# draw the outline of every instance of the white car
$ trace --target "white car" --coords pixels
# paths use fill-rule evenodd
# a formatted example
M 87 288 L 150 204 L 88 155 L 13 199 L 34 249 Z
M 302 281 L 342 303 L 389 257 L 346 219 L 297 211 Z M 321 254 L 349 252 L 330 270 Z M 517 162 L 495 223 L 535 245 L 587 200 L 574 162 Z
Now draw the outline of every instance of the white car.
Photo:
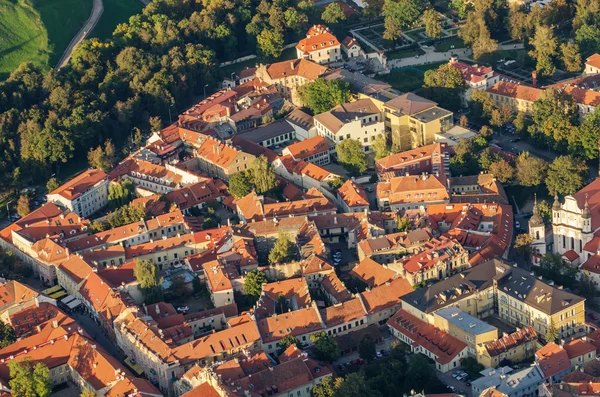
M 177 311 L 181 312 L 185 312 L 189 311 L 189 307 L 185 306 L 182 306 L 177 308 Z

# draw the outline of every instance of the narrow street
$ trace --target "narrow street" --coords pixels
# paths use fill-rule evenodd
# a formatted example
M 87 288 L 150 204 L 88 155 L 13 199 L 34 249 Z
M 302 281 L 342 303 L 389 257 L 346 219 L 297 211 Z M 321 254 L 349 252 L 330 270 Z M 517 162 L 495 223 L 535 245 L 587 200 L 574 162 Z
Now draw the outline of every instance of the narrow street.
M 98 324 L 91 318 L 88 315 L 73 311 L 70 316 L 76 320 L 76 321 L 96 342 L 109 353 L 117 358 L 121 361 L 125 358 L 120 355 L 115 347 L 115 346 L 103 332 Z

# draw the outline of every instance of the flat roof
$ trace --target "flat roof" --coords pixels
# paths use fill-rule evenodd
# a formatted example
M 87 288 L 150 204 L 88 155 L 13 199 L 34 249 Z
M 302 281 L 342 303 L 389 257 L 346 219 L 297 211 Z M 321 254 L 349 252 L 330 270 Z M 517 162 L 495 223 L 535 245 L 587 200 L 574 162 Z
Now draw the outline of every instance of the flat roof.
M 422 122 L 428 122 L 442 118 L 453 114 L 453 112 L 447 110 L 437 106 L 433 107 L 413 115 L 410 116 Z
M 450 307 L 438 310 L 435 314 L 445 319 L 449 322 L 463 329 L 472 334 L 479 335 L 497 330 L 497 328 L 455 307 Z
M 242 132 L 236 135 L 237 137 L 241 138 L 257 143 L 282 135 L 286 133 L 292 133 L 296 130 L 290 125 L 286 119 L 281 119 L 271 123 L 261 126 L 260 127 Z

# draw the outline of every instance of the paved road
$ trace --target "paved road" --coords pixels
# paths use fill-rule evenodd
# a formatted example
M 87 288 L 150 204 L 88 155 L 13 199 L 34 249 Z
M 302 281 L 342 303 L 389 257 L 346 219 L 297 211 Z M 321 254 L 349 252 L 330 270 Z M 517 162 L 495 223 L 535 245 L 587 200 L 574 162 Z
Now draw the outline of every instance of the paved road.
M 81 325 L 84 330 L 101 346 L 109 353 L 117 358 L 122 359 L 121 355 L 119 355 L 115 346 L 109 339 L 102 331 L 99 325 L 88 315 L 77 312 L 73 312 L 69 315 L 75 319 L 78 324 Z
M 103 12 L 103 5 L 102 0 L 94 0 L 92 12 L 89 18 L 86 23 L 82 28 L 76 35 L 69 44 L 69 45 L 63 54 L 56 67 L 57 71 L 58 70 L 67 64 L 70 59 L 71 55 L 73 51 L 87 36 L 93 29 L 98 21 Z

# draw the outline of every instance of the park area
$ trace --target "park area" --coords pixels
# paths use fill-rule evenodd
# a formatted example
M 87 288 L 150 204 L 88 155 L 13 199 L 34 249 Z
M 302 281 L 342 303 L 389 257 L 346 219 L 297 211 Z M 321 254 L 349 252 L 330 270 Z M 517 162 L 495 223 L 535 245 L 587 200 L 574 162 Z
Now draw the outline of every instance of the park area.
M 361 37 L 368 41 L 375 46 L 379 50 L 385 50 L 391 48 L 394 44 L 391 42 L 383 38 L 383 35 L 385 28 L 383 24 L 377 24 L 357 29 L 352 31 L 359 41 L 361 45 L 365 51 L 370 52 L 374 50 L 372 47 L 368 46 L 361 41 Z M 395 46 L 402 46 L 410 44 L 408 40 L 400 39 L 395 43 Z
M 0 79 L 4 79 L 23 62 L 30 62 L 43 67 L 55 64 L 59 59 L 73 37 L 89 17 L 92 6 L 92 0 L 39 0 L 35 1 L 25 0 L 0 0 Z

